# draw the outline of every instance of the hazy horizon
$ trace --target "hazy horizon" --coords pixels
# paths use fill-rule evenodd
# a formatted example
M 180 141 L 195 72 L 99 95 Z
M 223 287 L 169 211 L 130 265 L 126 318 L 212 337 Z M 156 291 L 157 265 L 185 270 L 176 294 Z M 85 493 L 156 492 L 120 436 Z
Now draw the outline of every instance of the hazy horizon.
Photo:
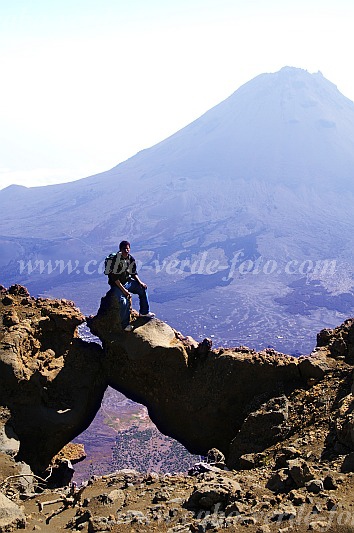
M 293 66 L 313 72 L 321 71 L 347 97 L 354 101 L 354 79 L 350 67 L 354 36 L 352 31 L 354 7 L 348 0 L 339 0 L 335 6 L 329 1 L 295 1 L 282 4 L 274 0 L 265 4 L 260 0 L 250 3 L 227 0 L 183 0 L 169 3 L 153 0 L 124 3 L 113 0 L 95 0 L 88 4 L 80 0 L 64 0 L 59 4 L 40 1 L 30 4 L 20 0 L 0 6 L 0 59 L 3 77 L 0 94 L 3 104 L 0 114 L 2 122 L 0 156 L 0 189 L 14 183 L 30 186 L 75 180 L 108 170 L 140 151 L 156 144 L 179 130 L 228 97 L 242 85 L 262 73 L 275 72 L 285 66 Z

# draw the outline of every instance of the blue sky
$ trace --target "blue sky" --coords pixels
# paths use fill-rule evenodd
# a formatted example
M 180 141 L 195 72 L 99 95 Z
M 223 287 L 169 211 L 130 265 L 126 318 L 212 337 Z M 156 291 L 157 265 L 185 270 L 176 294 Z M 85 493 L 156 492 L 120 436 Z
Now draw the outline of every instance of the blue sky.
M 233 0 L 181 0 L 177 1 L 129 0 L 0 0 L 0 65 L 2 76 L 0 87 L 0 188 L 16 182 L 28 186 L 76 179 L 109 169 L 137 152 L 162 140 L 184 126 L 227 97 L 241 85 L 263 72 L 274 72 L 287 65 L 303 68 L 315 73 L 319 70 L 349 98 L 354 101 L 354 78 L 352 55 L 354 47 L 354 2 L 347 0 L 327 1 Z

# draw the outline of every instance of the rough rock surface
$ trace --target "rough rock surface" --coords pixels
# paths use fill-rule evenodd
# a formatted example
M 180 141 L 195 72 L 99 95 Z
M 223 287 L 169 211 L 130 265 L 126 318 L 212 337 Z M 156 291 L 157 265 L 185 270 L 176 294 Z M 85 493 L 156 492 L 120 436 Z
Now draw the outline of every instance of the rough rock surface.
M 347 320 L 341 325 L 333 329 L 326 328 L 317 334 L 317 345 L 318 349 L 334 358 L 342 358 L 349 362 L 353 363 L 354 359 L 354 319 L 351 318 Z
M 26 524 L 25 514 L 19 506 L 4 495 L 0 492 L 0 531 L 1 533 L 15 529 L 24 529 Z
M 101 349 L 96 343 L 85 343 L 77 336 L 76 327 L 84 321 L 84 317 L 72 302 L 64 300 L 32 299 L 25 288 L 13 285 L 7 292 L 3 290 L 0 296 L 0 405 L 3 409 L 0 419 L 0 437 L 9 453 L 18 453 L 17 457 L 27 462 L 36 472 L 44 470 L 58 451 L 90 424 L 98 409 L 107 383 L 101 365 Z
M 102 347 L 77 339 L 76 326 L 85 319 L 71 303 L 65 301 L 33 300 L 20 286 L 1 290 L 0 357 L 0 493 L 15 504 L 16 513 L 23 507 L 27 530 L 58 531 L 166 532 L 247 531 L 255 533 L 298 531 L 354 532 L 354 477 L 352 320 L 333 330 L 320 332 L 317 350 L 309 357 L 296 359 L 268 350 L 257 353 L 245 347 L 228 350 L 199 349 L 198 344 L 157 319 L 148 322 L 135 317 L 133 333 L 122 332 L 108 298 L 98 314 L 88 320 L 91 330 L 102 339 Z M 107 383 L 148 406 L 152 417 L 161 429 L 178 438 L 191 449 L 210 451 L 207 462 L 197 463 L 188 474 L 144 474 L 134 471 L 122 471 L 91 480 L 80 488 L 50 489 L 17 459 L 23 458 L 37 471 L 48 465 L 54 454 L 92 420 Z M 23 526 L 21 522 L 6 525 L 4 531 Z
M 118 313 L 117 305 L 109 292 L 102 300 L 98 314 L 88 320 L 89 329 L 101 339 L 105 355 L 103 363 L 110 385 L 135 400 L 147 406 L 152 420 L 162 432 L 180 441 L 193 453 L 206 454 L 211 447 L 219 448 L 227 457 L 230 444 L 249 414 L 259 408 L 263 403 L 276 395 L 291 393 L 297 386 L 304 386 L 308 379 L 321 377 L 330 368 L 322 354 L 308 359 L 298 359 L 270 350 L 258 353 L 245 347 L 223 350 L 202 350 L 194 340 L 186 339 L 167 324 L 157 319 L 147 321 L 141 318 L 134 319 L 134 332 L 128 333 L 122 331 L 117 319 Z M 271 407 L 268 413 L 274 418 Z M 273 427 L 280 421 L 273 420 Z

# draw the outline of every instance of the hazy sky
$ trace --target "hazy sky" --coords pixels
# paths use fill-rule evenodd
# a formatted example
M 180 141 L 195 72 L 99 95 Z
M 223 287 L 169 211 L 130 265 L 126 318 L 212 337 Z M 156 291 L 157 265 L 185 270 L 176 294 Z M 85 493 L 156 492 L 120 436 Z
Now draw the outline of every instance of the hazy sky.
M 155 144 L 189 123 L 230 95 L 241 85 L 261 73 L 274 72 L 285 66 L 301 67 L 311 72 L 321 71 L 347 97 L 354 101 L 353 51 L 354 47 L 354 0 L 25 0 L 0 0 L 0 188 L 16 182 L 28 186 L 76 179 L 109 169 L 139 151 Z

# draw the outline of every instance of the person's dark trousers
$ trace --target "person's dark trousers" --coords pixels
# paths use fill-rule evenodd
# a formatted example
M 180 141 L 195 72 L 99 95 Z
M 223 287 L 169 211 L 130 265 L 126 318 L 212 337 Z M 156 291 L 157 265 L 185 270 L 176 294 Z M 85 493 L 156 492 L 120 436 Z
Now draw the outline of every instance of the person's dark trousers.
M 139 313 L 143 315 L 147 314 L 149 311 L 149 304 L 148 299 L 147 290 L 142 287 L 135 279 L 131 279 L 123 285 L 126 290 L 133 294 L 137 294 L 139 296 L 139 300 L 140 308 Z M 130 303 L 128 298 L 126 298 L 122 291 L 116 285 L 111 287 L 114 295 L 119 299 L 121 324 L 123 329 L 129 324 L 130 314 Z

